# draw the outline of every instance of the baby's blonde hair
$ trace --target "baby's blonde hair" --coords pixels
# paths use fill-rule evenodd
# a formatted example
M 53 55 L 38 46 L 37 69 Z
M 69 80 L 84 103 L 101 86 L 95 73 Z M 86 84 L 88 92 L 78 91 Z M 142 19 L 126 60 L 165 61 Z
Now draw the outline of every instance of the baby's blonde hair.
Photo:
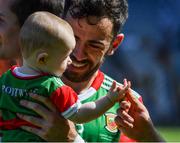
M 20 33 L 20 38 L 22 54 L 25 59 L 29 57 L 33 53 L 41 49 L 46 49 L 53 48 L 52 50 L 58 46 L 62 46 L 62 50 L 69 50 L 64 48 L 65 47 L 67 48 L 69 46 L 64 46 L 64 45 L 68 45 L 71 40 L 73 40 L 74 36 L 71 26 L 65 21 L 51 13 L 47 12 L 41 12 L 36 12 L 29 16 L 22 27 Z

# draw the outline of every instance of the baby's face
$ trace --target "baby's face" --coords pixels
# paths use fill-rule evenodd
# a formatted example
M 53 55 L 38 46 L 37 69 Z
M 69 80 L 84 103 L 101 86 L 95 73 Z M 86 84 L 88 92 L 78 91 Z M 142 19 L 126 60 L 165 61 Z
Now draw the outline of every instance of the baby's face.
M 70 53 L 71 55 L 72 50 L 68 50 L 63 52 L 58 47 L 56 51 L 51 51 L 49 57 L 48 55 L 48 60 L 46 66 L 48 72 L 52 74 L 57 76 L 61 76 L 64 72 L 69 64 L 73 63 L 72 62 L 70 58 Z

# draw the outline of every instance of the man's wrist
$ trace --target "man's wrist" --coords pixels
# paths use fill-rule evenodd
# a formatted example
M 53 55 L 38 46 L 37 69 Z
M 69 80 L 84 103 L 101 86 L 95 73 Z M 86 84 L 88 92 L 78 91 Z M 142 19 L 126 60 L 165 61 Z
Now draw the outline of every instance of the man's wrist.
M 153 142 L 165 142 L 165 141 L 158 132 L 155 128 L 154 128 L 152 133 L 148 141 Z
M 165 142 L 165 141 L 158 132 L 152 123 L 152 121 L 149 128 L 146 128 L 147 132 L 146 130 L 146 134 L 144 134 L 144 137 L 140 139 L 140 141 L 147 142 Z

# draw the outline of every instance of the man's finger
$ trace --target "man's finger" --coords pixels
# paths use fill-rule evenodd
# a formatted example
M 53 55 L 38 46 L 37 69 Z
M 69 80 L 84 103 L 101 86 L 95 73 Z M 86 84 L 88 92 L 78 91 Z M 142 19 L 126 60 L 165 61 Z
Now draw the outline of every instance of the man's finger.
M 54 112 L 56 112 L 56 108 L 52 103 L 48 97 L 45 97 L 34 94 L 31 93 L 30 96 L 31 97 L 36 100 L 42 103 L 49 109 Z
M 34 111 L 45 119 L 48 119 L 51 114 L 51 113 L 52 112 L 48 111 L 48 109 L 47 109 L 38 103 L 36 103 L 29 101 L 25 100 L 21 100 L 20 103 L 21 105 Z
M 124 110 L 120 109 L 119 111 L 118 109 L 117 115 L 123 119 L 124 120 L 128 121 L 129 123 L 133 123 L 134 121 L 134 119 Z
M 140 102 L 138 99 L 138 97 L 137 99 L 135 95 L 134 97 L 132 90 L 130 88 L 127 92 L 127 97 L 126 95 L 127 99 L 131 102 L 131 104 L 138 106 L 141 104 L 139 104 Z
M 120 126 L 126 128 L 133 128 L 133 124 L 127 121 L 122 119 L 121 117 L 117 116 L 115 119 L 115 124 L 116 122 L 117 126 Z
M 45 125 L 42 119 L 37 117 L 30 116 L 22 114 L 17 113 L 17 115 L 19 118 L 31 123 L 34 125 L 35 125 L 41 128 L 44 126 L 45 126 Z
M 128 112 L 129 108 L 130 110 L 131 104 L 131 103 L 127 101 L 121 101 L 120 104 L 120 108 L 122 108 L 124 110 Z
M 44 132 L 40 129 L 27 126 L 21 126 L 22 129 L 34 134 L 35 134 L 41 137 L 41 138 L 45 138 L 43 136 Z

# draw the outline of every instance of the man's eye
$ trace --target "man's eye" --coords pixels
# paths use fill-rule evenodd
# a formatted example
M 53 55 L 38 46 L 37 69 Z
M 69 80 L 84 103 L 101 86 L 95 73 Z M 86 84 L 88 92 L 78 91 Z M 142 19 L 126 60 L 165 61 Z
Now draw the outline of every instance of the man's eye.
M 99 48 L 99 46 L 95 45 L 89 45 L 93 48 Z
M 97 45 L 90 45 L 92 44 L 88 45 L 92 48 L 99 50 L 97 49 L 101 50 L 104 49 L 103 46 Z

